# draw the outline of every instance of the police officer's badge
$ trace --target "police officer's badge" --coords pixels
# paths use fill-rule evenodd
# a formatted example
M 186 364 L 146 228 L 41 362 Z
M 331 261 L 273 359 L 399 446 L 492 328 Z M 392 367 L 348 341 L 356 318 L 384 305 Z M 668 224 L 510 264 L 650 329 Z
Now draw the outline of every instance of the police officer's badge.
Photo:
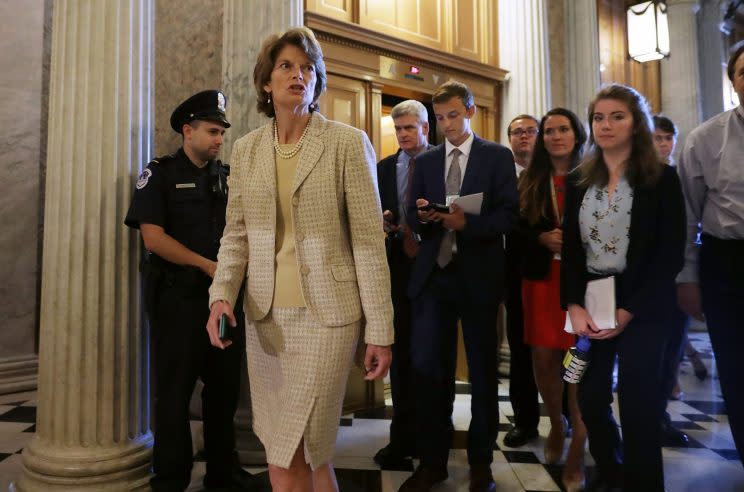
M 219 110 L 223 112 L 225 112 L 225 103 L 226 105 L 225 97 L 222 92 L 218 92 L 217 95 L 217 105 Z
M 152 171 L 148 168 L 143 171 L 139 177 L 136 183 L 136 189 L 140 190 L 144 188 L 148 183 L 149 178 L 152 176 Z

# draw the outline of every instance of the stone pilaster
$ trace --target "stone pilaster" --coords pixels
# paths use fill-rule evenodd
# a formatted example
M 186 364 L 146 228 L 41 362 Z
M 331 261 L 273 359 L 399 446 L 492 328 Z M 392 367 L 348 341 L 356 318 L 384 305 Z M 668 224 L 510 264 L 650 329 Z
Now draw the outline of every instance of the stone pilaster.
M 223 156 L 228 160 L 234 141 L 266 122 L 265 117 L 256 111 L 256 94 L 253 82 L 253 71 L 256 60 L 264 39 L 273 33 L 279 33 L 291 27 L 303 25 L 303 0 L 253 0 L 249 3 L 242 0 L 224 0 L 223 33 L 223 69 L 222 86 L 228 98 L 227 117 L 232 126 L 225 136 Z
M 594 96 L 600 85 L 600 66 L 597 9 L 596 0 L 564 0 L 566 16 L 566 35 L 567 57 L 566 69 L 567 85 L 567 108 L 575 112 L 582 121 L 586 121 L 586 112 L 590 101 Z
M 671 52 L 669 57 L 661 61 L 662 105 L 662 112 L 676 124 L 679 130 L 678 144 L 673 155 L 675 162 L 682 149 L 686 135 L 701 122 L 700 86 L 697 35 L 697 14 L 699 7 L 699 0 L 667 0 L 667 6 Z
M 722 11 L 729 2 L 722 0 L 706 0 L 701 3 L 701 7 L 698 17 L 698 29 L 697 33 L 698 49 L 698 60 L 700 84 L 701 106 L 701 120 L 705 121 L 725 110 L 721 88 L 721 81 L 724 71 L 721 64 L 727 62 L 722 34 L 719 26 L 722 18 Z
M 122 225 L 139 168 L 151 156 L 152 124 L 152 88 L 153 0 L 122 0 L 114 2 L 58 0 L 54 3 L 47 158 L 40 323 L 38 413 L 36 434 L 23 452 L 23 472 L 15 487 L 22 491 L 91 490 L 146 490 L 150 464 L 152 436 L 149 430 L 146 334 L 141 331 L 137 265 L 139 236 Z
M 514 116 L 524 113 L 532 114 L 539 119 L 550 107 L 551 102 L 550 91 L 550 73 L 547 40 L 548 27 L 546 6 L 544 0 L 499 0 L 499 65 L 510 72 L 502 93 L 503 105 L 502 120 L 503 129 Z M 507 143 L 508 137 L 502 129 L 502 140 Z
M 230 158 L 233 143 L 242 136 L 264 124 L 268 120 L 256 110 L 256 94 L 253 82 L 253 70 L 263 40 L 271 34 L 280 32 L 303 23 L 303 2 L 299 0 L 256 0 L 249 2 L 241 0 L 225 0 L 223 21 L 222 86 L 228 98 L 227 117 L 232 126 L 225 134 L 223 157 L 227 162 Z M 246 364 L 243 364 L 239 407 L 235 417 L 236 435 L 236 445 L 241 463 L 248 465 L 264 464 L 266 460 L 265 450 L 252 430 L 251 404 Z

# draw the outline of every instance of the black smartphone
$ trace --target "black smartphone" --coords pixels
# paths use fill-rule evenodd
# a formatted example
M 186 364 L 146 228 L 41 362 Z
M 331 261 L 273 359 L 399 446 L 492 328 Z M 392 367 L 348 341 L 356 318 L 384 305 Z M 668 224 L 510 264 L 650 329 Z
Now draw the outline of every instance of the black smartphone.
M 436 203 L 428 203 L 428 204 L 417 209 L 421 211 L 426 211 L 433 210 L 437 212 L 446 213 L 450 213 L 450 209 L 447 205 Z
M 227 315 L 223 313 L 220 317 L 218 335 L 220 340 L 224 340 L 228 338 L 227 331 L 229 320 Z

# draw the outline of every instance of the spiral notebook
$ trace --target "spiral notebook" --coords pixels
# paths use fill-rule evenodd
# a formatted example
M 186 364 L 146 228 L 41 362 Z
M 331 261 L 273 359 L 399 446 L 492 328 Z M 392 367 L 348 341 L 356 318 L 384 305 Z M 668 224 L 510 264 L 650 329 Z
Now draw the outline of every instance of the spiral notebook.
M 614 276 L 587 282 L 584 307 L 599 329 L 614 329 L 616 325 L 615 279 Z M 574 333 L 570 318 L 567 313 L 564 330 L 569 333 Z

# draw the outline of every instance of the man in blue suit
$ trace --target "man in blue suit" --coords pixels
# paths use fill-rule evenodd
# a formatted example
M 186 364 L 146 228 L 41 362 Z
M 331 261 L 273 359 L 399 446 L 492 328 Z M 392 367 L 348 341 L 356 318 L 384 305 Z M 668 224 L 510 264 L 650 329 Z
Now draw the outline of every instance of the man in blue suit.
M 420 235 L 422 242 L 411 273 L 408 292 L 412 300 L 412 361 L 418 420 L 416 435 L 421 464 L 399 490 L 405 492 L 428 491 L 437 483 L 447 478 L 447 461 L 451 440 L 449 388 L 454 377 L 458 318 L 462 325 L 471 386 L 471 421 L 468 433 L 468 458 L 470 466 L 470 492 L 495 491 L 495 485 L 490 468 L 498 427 L 497 337 L 496 333 L 498 305 L 502 301 L 504 288 L 504 262 L 503 235 L 512 229 L 518 214 L 518 197 L 512 152 L 505 147 L 479 138 L 471 132 L 470 121 L 476 110 L 472 93 L 463 83 L 450 81 L 438 88 L 432 100 L 438 127 L 446 138 L 445 143 L 419 156 L 413 178 L 407 215 L 410 227 Z M 467 213 L 451 201 L 458 197 L 483 192 L 483 201 L 480 213 Z M 449 214 L 425 208 L 433 203 L 450 205 Z

